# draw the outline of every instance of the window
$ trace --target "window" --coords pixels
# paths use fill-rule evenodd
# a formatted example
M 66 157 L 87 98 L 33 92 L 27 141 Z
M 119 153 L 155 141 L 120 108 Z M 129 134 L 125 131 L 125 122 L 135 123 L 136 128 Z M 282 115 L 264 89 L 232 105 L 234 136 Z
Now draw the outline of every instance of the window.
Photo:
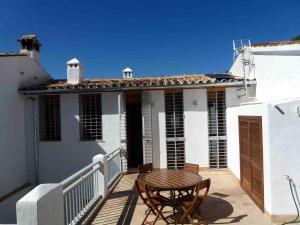
M 101 94 L 83 94 L 79 96 L 80 118 L 80 139 L 81 141 L 85 141 L 102 140 L 102 105 Z
M 183 168 L 185 161 L 185 148 L 184 125 L 184 110 L 183 93 L 181 89 L 176 91 L 165 91 L 165 117 L 166 127 L 167 161 L 167 167 L 171 169 L 179 169 Z
M 227 168 L 227 147 L 226 124 L 226 94 L 224 90 L 209 90 L 207 93 L 208 115 L 209 141 L 209 160 L 210 168 Z
M 61 139 L 61 128 L 60 107 L 60 96 L 58 95 L 41 95 L 43 96 L 39 96 L 39 129 L 40 141 L 60 141 Z

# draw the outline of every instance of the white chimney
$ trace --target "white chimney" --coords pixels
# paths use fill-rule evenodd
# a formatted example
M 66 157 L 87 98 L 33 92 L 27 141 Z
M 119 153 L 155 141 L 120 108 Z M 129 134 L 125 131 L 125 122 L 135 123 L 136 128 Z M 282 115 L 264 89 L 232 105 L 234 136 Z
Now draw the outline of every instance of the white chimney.
M 36 36 L 37 35 L 24 35 L 17 41 L 19 41 L 21 46 L 20 53 L 25 53 L 27 54 L 34 60 L 38 63 L 40 62 L 40 49 L 41 45 L 38 40 Z
M 128 67 L 124 69 L 123 72 L 123 78 L 132 78 L 133 76 L 133 70 Z
M 80 64 L 79 60 L 77 58 L 73 58 L 67 62 L 67 83 L 72 84 L 78 84 L 82 82 L 83 78 L 83 68 L 82 64 Z

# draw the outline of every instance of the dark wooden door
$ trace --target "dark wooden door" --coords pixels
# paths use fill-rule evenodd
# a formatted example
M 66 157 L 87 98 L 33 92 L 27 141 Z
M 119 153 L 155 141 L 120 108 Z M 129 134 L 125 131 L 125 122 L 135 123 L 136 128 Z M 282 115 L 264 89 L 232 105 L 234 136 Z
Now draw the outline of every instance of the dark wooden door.
M 126 93 L 126 119 L 127 139 L 128 167 L 129 169 L 133 169 L 138 167 L 138 165 L 143 164 L 143 156 L 142 133 L 142 126 L 141 103 L 141 94 L 138 92 L 130 92 Z
M 240 149 L 240 166 L 241 186 L 259 207 L 262 210 L 264 210 L 264 194 L 263 171 L 263 154 L 262 131 L 262 118 L 259 116 L 239 116 L 239 127 Z

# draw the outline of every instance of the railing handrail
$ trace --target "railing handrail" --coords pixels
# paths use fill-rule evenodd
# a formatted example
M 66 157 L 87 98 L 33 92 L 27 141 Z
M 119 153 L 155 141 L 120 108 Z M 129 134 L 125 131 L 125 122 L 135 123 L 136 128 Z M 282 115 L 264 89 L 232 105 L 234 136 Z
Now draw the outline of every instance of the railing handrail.
M 116 149 L 108 154 L 104 156 L 106 157 L 108 162 L 113 158 L 119 153 L 121 149 L 119 148 Z
M 63 188 L 63 194 L 67 193 L 68 192 L 77 185 L 83 180 L 87 177 L 92 174 L 100 168 L 98 167 L 96 167 L 90 170 L 86 173 L 83 175 L 78 179 L 74 182 L 67 186 L 65 187 L 67 188 Z
M 75 181 L 86 173 L 93 168 L 93 166 L 97 165 L 100 162 L 94 162 L 92 163 L 91 163 L 86 166 L 72 175 L 67 178 L 61 182 L 60 182 L 63 187 L 63 189 L 70 185 L 71 183 Z M 115 157 L 115 155 L 116 155 L 120 152 L 120 148 L 118 148 L 108 154 L 107 154 L 104 156 L 108 159 L 106 160 L 109 161 Z
M 67 187 L 69 185 L 74 181 L 76 180 L 91 170 L 95 165 L 99 164 L 99 162 L 95 162 L 91 163 L 86 166 L 72 175 L 61 182 L 60 183 L 63 187 L 63 189 Z

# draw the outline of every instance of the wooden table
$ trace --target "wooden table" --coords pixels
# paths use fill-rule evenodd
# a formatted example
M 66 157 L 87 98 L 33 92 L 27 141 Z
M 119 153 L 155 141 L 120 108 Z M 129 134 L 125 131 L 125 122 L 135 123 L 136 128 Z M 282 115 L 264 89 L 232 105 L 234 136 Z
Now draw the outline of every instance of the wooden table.
M 194 186 L 199 182 L 203 179 L 202 178 L 199 174 L 195 174 L 191 172 L 182 170 L 164 169 L 160 169 L 162 170 L 154 170 L 153 172 L 142 175 L 141 178 L 144 182 L 154 189 L 156 190 L 165 191 L 170 191 L 170 197 L 173 204 L 173 207 L 174 219 L 176 225 L 176 216 L 175 212 L 176 202 L 176 195 L 175 191 L 176 191 L 189 188 Z

